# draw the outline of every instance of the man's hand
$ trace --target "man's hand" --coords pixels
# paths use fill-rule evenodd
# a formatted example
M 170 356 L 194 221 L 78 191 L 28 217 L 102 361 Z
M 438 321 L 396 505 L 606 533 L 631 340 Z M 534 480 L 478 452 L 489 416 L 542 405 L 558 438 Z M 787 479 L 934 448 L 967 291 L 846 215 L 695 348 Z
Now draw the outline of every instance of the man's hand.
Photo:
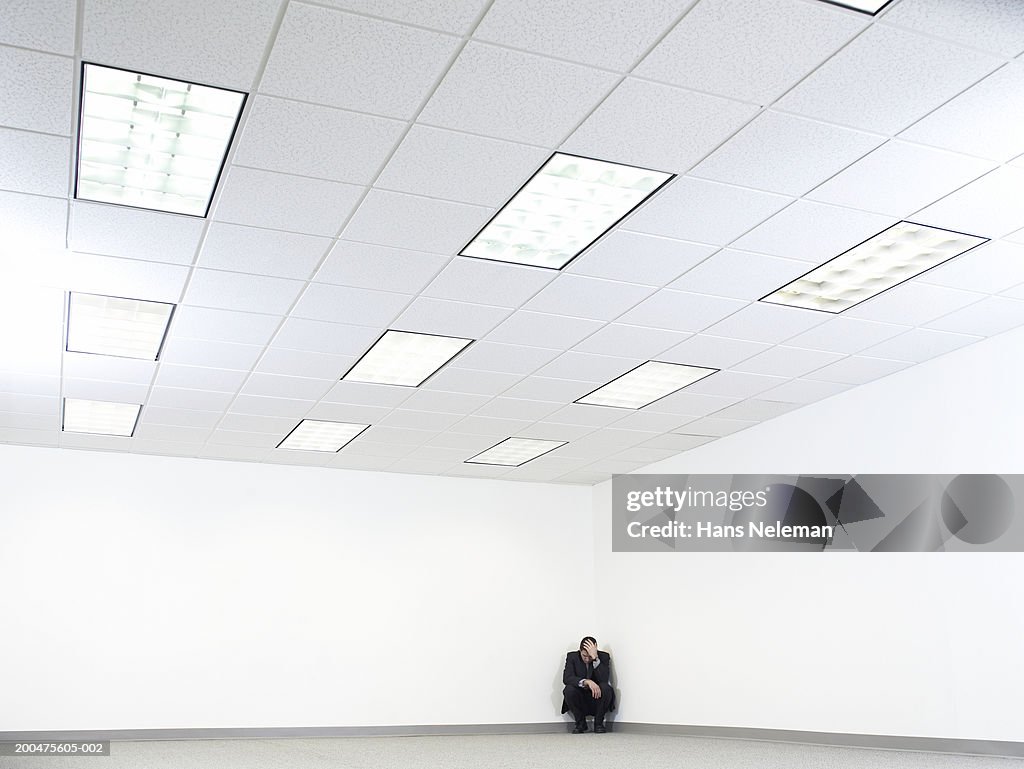
M 602 692 L 600 686 L 596 683 L 588 679 L 584 679 L 584 683 L 589 687 L 592 698 L 597 699 L 602 698 Z
M 598 659 L 598 649 L 595 643 L 589 640 L 584 643 L 583 647 L 583 651 L 587 654 L 590 660 L 594 661 Z

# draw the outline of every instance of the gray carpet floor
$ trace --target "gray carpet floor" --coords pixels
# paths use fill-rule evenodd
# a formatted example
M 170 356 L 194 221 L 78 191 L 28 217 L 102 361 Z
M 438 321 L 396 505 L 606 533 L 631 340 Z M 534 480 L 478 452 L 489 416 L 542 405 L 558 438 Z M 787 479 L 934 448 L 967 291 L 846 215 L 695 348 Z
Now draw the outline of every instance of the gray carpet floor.
M 1018 759 L 828 747 L 740 740 L 622 734 L 586 735 L 553 734 L 493 736 L 368 737 L 327 738 L 142 741 L 112 743 L 110 757 L 0 757 L 0 768 L 9 769 L 32 766 L 53 769 L 394 769 L 413 767 L 437 767 L 443 769 L 560 769 L 571 766 L 619 769 L 811 769 L 1022 769 L 1024 759 Z

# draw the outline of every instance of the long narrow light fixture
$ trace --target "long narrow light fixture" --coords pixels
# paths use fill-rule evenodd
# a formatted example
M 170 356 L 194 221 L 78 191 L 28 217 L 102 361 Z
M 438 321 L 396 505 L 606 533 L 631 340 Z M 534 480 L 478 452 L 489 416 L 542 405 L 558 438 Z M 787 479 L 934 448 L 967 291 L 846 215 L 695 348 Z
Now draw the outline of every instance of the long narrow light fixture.
M 986 242 L 985 238 L 903 221 L 896 224 L 762 298 L 764 302 L 836 313 L 844 311 Z
M 883 8 L 889 4 L 893 0 L 821 0 L 825 3 L 865 13 L 873 16 L 880 12 Z
M 246 97 L 244 93 L 85 63 L 83 73 L 75 197 L 79 199 L 205 217 Z
M 559 441 L 510 437 L 465 461 L 465 463 L 518 467 L 562 446 L 566 445 L 567 441 Z
M 656 171 L 563 153 L 555 153 L 498 212 L 459 254 L 466 256 L 560 270 L 673 178 L 674 174 Z
M 94 434 L 129 437 L 134 433 L 141 408 L 141 404 L 132 404 L 65 398 L 62 428 L 63 432 Z
M 575 401 L 580 404 L 604 406 L 631 409 L 638 409 L 686 387 L 718 371 L 718 369 L 655 361 L 648 361 Z
M 387 330 L 367 352 L 362 356 L 341 379 L 346 381 L 418 387 L 470 344 L 474 340 L 470 339 L 392 330 Z
M 304 419 L 278 444 L 277 448 L 291 450 L 326 452 L 336 453 L 366 429 L 370 425 Z
M 175 306 L 166 303 L 72 292 L 69 299 L 68 329 L 66 351 L 150 360 L 158 358 Z

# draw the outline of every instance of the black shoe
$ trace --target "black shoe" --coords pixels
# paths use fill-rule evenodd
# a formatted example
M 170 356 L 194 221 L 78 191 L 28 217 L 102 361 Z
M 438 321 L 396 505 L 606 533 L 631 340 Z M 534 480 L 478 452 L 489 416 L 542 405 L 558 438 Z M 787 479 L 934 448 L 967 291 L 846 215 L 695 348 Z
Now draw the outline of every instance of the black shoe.
M 598 722 L 600 723 L 595 723 L 594 730 L 595 734 L 602 734 L 608 732 L 603 722 Z
M 588 727 L 586 722 L 577 722 L 573 730 L 572 729 L 572 734 L 580 734 L 584 733 L 588 731 Z

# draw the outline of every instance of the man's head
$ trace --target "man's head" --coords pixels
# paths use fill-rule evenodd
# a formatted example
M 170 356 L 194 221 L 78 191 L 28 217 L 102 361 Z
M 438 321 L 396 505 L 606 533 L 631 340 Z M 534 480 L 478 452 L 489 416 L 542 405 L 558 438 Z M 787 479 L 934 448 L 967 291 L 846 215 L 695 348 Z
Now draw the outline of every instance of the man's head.
M 585 636 L 580 643 L 580 653 L 581 657 L 585 663 L 598 659 L 596 639 L 590 636 Z

